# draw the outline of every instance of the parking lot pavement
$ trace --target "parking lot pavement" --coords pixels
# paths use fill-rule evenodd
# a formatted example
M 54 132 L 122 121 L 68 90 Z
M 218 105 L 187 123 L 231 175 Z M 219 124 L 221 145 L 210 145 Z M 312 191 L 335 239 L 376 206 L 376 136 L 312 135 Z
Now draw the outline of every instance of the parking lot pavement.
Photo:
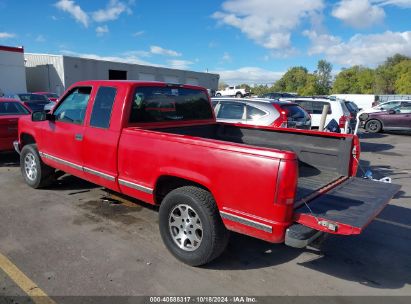
M 391 176 L 394 183 L 402 184 L 402 189 L 373 223 L 358 237 L 330 237 L 324 243 L 321 251 L 310 249 L 298 250 L 278 244 L 272 244 L 233 233 L 227 251 L 217 260 L 202 268 L 188 267 L 175 260 L 163 246 L 158 229 L 157 210 L 143 204 L 132 206 L 119 204 L 106 198 L 106 193 L 99 187 L 70 176 L 63 176 L 58 184 L 46 190 L 32 190 L 22 180 L 15 155 L 0 155 L 0 252 L 9 259 L 47 294 L 51 296 L 86 295 L 303 295 L 411 295 L 411 137 L 406 135 L 379 134 L 375 135 L 362 134 L 362 166 L 373 169 L 375 177 Z M 0 266 L 0 294 L 16 294 L 19 290 L 10 279 L 2 280 L 5 276 Z

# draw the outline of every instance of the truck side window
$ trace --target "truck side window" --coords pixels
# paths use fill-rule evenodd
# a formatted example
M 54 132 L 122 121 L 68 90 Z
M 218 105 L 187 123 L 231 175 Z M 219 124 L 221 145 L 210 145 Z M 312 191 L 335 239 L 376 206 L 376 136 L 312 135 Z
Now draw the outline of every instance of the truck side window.
M 92 88 L 90 87 L 79 87 L 73 89 L 64 99 L 59 105 L 57 109 L 53 112 L 56 121 L 60 121 L 65 122 L 76 124 L 83 124 L 84 119 L 88 103 Z
M 117 93 L 117 89 L 113 87 L 105 87 L 101 86 L 98 91 L 94 103 L 90 121 L 90 126 L 101 128 L 109 128 L 111 115 L 114 101 Z

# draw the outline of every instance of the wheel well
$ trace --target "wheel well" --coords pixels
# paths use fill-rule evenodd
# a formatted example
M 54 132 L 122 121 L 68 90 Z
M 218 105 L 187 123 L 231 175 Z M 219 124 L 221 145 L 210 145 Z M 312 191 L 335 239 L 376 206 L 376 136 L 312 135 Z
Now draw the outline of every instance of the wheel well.
M 238 92 L 237 90 L 236 95 L 240 94 L 241 95 L 243 94 L 239 91 Z
M 32 144 L 36 143 L 36 142 L 33 136 L 29 134 L 23 133 L 22 133 L 20 137 L 21 141 L 21 148 L 26 145 L 28 144 Z
M 195 186 L 206 190 L 210 192 L 209 189 L 202 185 L 193 181 L 173 176 L 161 176 L 157 181 L 154 192 L 154 197 L 155 203 L 159 205 L 167 194 L 173 190 L 184 186 Z

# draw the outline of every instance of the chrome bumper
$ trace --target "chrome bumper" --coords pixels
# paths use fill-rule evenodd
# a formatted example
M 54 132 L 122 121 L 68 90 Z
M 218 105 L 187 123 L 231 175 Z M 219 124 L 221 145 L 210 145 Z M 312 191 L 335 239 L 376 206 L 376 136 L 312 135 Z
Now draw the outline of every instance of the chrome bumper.
M 13 143 L 14 148 L 17 153 L 19 154 L 21 153 L 20 149 L 20 145 L 18 141 L 16 139 Z

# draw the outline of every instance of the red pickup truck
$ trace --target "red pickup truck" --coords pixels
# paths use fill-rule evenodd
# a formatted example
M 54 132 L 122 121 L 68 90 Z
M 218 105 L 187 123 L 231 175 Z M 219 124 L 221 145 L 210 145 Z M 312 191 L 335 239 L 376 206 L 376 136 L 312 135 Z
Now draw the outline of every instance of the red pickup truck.
M 26 183 L 34 188 L 48 186 L 55 178 L 56 170 L 63 171 L 125 195 L 159 206 L 159 229 L 165 245 L 174 256 L 185 263 L 195 266 L 207 263 L 221 254 L 227 243 L 230 230 L 275 243 L 281 243 L 300 248 L 304 247 L 324 233 L 344 235 L 359 234 L 368 223 L 373 220 L 398 190 L 399 186 L 355 177 L 360 151 L 358 137 L 351 135 L 327 133 L 290 129 L 277 129 L 218 123 L 215 119 L 207 91 L 201 87 L 153 82 L 121 81 L 86 81 L 77 83 L 67 90 L 51 113 L 35 112 L 31 117 L 19 119 L 19 136 L 14 148 L 21 154 L 21 170 Z

